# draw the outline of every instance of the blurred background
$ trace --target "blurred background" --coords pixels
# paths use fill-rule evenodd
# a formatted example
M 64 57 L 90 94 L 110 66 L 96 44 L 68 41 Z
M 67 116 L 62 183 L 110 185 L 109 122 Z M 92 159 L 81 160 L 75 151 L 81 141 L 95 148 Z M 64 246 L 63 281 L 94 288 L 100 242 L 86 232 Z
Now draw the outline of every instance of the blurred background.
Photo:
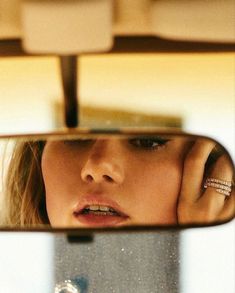
M 127 125 L 176 126 L 186 131 L 209 136 L 218 140 L 228 149 L 234 158 L 235 125 L 234 118 L 234 62 L 235 54 L 231 53 L 179 54 L 163 54 L 105 55 L 83 56 L 79 58 L 79 78 L 78 89 L 81 106 L 81 125 L 97 126 L 96 121 L 102 126 Z M 15 57 L 13 58 L 0 58 L 0 130 L 1 134 L 53 131 L 63 126 L 63 98 L 59 72 L 59 66 L 58 59 L 54 57 Z M 182 292 L 233 292 L 234 284 L 234 222 L 219 227 L 184 231 L 180 233 L 180 256 L 181 284 Z M 21 255 L 37 252 L 36 271 L 29 264 L 23 271 L 30 275 L 37 274 L 37 278 L 45 280 L 51 275 L 51 266 L 53 262 L 53 237 L 49 235 L 24 236 L 24 240 L 17 240 L 16 249 L 12 248 L 9 256 L 9 239 L 14 238 L 13 234 L 7 236 L 3 242 L 6 233 L 1 233 L 0 269 L 2 282 L 10 282 L 13 272 L 9 275 L 7 267 L 11 270 L 12 263 L 7 262 L 10 267 L 3 261 L 5 257 L 15 260 Z M 23 260 L 19 262 L 13 262 L 16 271 L 19 263 L 21 271 Z M 34 292 L 42 292 L 39 286 Z

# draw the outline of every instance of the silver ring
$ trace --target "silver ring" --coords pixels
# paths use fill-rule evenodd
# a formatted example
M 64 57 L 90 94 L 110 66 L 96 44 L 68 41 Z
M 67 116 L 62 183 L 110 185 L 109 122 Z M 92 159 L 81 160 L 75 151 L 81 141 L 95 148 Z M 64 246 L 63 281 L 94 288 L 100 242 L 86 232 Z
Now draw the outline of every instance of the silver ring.
M 207 178 L 205 183 L 204 184 L 204 188 L 206 188 L 210 187 L 215 188 L 217 192 L 226 196 L 230 196 L 232 191 L 232 183 L 231 181 L 227 181 L 214 178 Z

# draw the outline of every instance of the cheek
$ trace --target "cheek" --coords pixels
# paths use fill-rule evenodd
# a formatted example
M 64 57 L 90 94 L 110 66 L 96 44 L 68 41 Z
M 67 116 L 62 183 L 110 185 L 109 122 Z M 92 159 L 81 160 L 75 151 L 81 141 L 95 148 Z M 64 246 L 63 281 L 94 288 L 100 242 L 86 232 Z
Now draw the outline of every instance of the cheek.
M 136 209 L 135 213 L 136 217 L 136 221 L 140 222 L 144 220 L 145 222 L 152 223 L 158 223 L 163 224 L 168 223 L 174 224 L 177 220 L 177 216 L 176 212 L 177 208 L 177 202 L 180 190 L 181 183 L 182 177 L 182 164 L 178 161 L 168 161 L 166 160 L 150 167 L 143 167 L 136 178 L 133 185 L 135 189 L 136 199 L 135 197 Z
M 63 225 L 67 221 L 67 217 L 71 216 L 71 210 L 73 206 L 73 201 L 75 190 L 74 182 L 77 182 L 76 178 L 79 177 L 76 172 L 72 169 L 65 156 L 57 156 L 53 153 L 48 150 L 43 154 L 42 161 L 42 171 L 46 194 L 46 204 L 47 212 L 51 225 Z M 60 216 L 63 214 L 63 217 Z

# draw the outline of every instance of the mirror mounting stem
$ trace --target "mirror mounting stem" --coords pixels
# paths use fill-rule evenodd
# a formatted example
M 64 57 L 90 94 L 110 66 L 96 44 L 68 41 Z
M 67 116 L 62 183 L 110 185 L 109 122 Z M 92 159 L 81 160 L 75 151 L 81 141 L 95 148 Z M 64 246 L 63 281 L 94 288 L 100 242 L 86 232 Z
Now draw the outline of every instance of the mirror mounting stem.
M 92 234 L 86 235 L 77 235 L 67 234 L 67 239 L 68 243 L 72 243 L 70 244 L 77 243 L 88 243 L 93 242 L 94 237 L 93 236 Z
M 62 79 L 62 81 L 64 96 L 65 121 L 66 126 L 70 128 L 75 127 L 77 127 L 79 123 L 79 119 L 78 115 L 79 111 L 79 107 L 77 89 L 77 56 L 73 55 L 68 55 L 66 56 L 60 56 L 60 64 Z

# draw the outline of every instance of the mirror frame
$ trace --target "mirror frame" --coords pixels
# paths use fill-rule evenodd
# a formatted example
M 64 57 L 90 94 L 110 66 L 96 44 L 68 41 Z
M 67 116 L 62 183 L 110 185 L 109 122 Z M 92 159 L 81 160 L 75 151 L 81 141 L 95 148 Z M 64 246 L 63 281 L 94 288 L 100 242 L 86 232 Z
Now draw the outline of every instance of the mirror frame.
M 128 127 L 113 129 L 100 129 L 84 127 L 79 127 L 75 128 L 65 128 L 57 131 L 37 133 L 6 134 L 0 135 L 0 139 L 30 139 L 34 140 L 37 139 L 41 140 L 45 139 L 49 136 L 56 139 L 59 137 L 68 138 L 84 135 L 96 137 L 101 135 L 105 137 L 116 136 L 120 135 L 124 137 L 127 137 L 139 135 L 151 135 L 155 134 L 160 135 L 173 135 L 193 137 L 209 139 L 214 141 L 221 146 L 227 151 L 219 142 L 212 138 L 207 136 L 189 133 L 183 131 L 176 128 L 172 128 L 142 127 Z M 65 233 L 73 237 L 80 236 L 85 237 L 88 235 L 95 233 L 122 233 L 129 232 L 127 233 L 162 231 L 179 231 L 191 228 L 205 228 L 219 226 L 226 224 L 234 220 L 234 218 L 221 222 L 215 222 L 211 224 L 183 224 L 179 226 L 175 225 L 138 225 L 114 227 L 82 228 L 51 228 L 47 226 L 40 228 L 29 227 L 29 228 L 19 227 L 15 228 L 5 227 L 0 227 L 0 232 L 22 232 Z M 234 168 L 235 166 L 230 154 L 227 152 Z

